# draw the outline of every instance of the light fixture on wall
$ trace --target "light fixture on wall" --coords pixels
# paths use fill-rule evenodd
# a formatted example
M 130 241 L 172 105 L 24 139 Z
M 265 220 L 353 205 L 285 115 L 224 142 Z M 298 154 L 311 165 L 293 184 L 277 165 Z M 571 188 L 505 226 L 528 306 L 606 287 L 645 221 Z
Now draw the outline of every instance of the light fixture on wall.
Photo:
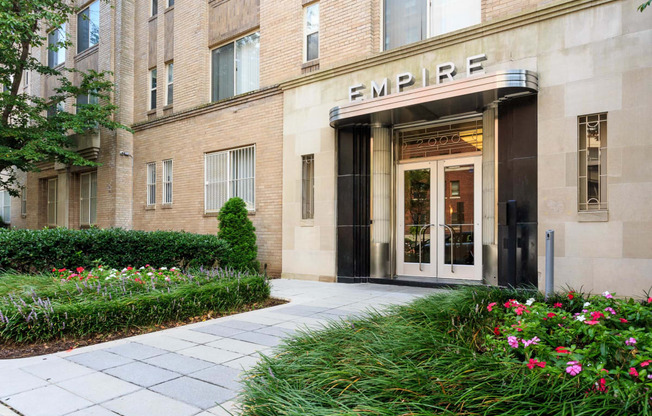
M 133 159 L 133 156 L 129 153 L 125 151 L 120 151 L 119 155 L 120 154 L 121 156 L 132 157 Z

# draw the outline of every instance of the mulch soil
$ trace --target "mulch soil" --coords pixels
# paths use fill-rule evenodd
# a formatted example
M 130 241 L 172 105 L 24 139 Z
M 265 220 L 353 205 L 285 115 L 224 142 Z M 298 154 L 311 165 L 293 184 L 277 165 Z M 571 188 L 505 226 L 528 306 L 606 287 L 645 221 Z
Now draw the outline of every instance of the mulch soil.
M 136 327 L 103 334 L 97 334 L 87 337 L 71 339 L 65 338 L 51 340 L 46 342 L 28 343 L 12 343 L 4 341 L 0 341 L 0 359 L 5 359 L 22 358 L 54 353 L 64 351 L 70 351 L 76 348 L 124 338 L 142 334 L 149 333 L 226 316 L 245 312 L 279 305 L 287 303 L 287 301 L 275 298 L 271 298 L 265 301 L 244 306 L 230 313 L 222 314 L 211 312 L 201 316 L 192 317 L 181 321 L 173 321 L 158 325 L 154 325 L 143 327 Z

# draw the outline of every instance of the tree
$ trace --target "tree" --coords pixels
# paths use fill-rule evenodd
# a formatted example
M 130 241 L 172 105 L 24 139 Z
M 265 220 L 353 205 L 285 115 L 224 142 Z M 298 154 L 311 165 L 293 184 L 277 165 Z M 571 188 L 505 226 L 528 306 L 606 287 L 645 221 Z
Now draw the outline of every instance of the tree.
M 93 166 L 98 164 L 85 159 L 75 151 L 72 134 L 82 134 L 94 129 L 103 128 L 113 130 L 126 127 L 112 120 L 117 107 L 110 103 L 110 96 L 113 90 L 110 72 L 78 71 L 73 68 L 58 67 L 50 68 L 47 62 L 43 63 L 33 56 L 32 51 L 38 51 L 48 40 L 45 31 L 60 27 L 78 12 L 79 8 L 67 0 L 0 0 L 0 107 L 0 174 L 0 188 L 5 188 L 14 196 L 18 195 L 17 171 L 38 171 L 37 163 L 56 160 L 61 163 L 80 166 Z M 26 71 L 55 78 L 58 86 L 50 97 L 40 97 L 22 92 L 20 86 Z M 92 97 L 91 103 L 57 111 L 62 103 L 80 96 Z M 49 52 L 72 46 L 68 36 L 63 36 L 57 42 L 53 42 L 48 46 Z M 72 83 L 73 74 L 77 74 L 78 86 Z
M 260 266 L 257 260 L 257 250 L 255 229 L 251 221 L 248 217 L 248 213 L 245 202 L 241 198 L 235 197 L 228 200 L 222 207 L 218 215 L 219 227 L 218 237 L 226 241 L 229 245 L 229 252 L 225 265 L 240 270 L 245 270 L 258 272 Z
M 641 12 L 643 12 L 646 8 L 652 4 L 652 0 L 648 0 L 639 6 L 638 9 Z

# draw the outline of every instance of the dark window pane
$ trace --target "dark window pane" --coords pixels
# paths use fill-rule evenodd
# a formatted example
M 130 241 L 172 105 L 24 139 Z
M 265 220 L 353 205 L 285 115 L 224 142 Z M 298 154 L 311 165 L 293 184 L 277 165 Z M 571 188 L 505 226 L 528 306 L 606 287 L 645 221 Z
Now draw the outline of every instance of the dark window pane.
M 167 87 L 167 104 L 170 105 L 173 103 L 173 84 L 169 84 Z
M 88 95 L 78 95 L 77 98 L 76 102 L 77 106 L 78 107 L 89 104 L 89 102 Z
M 215 101 L 234 96 L 234 44 L 231 43 L 222 47 L 212 51 L 212 101 Z
M 57 52 L 52 49 L 57 42 L 58 34 L 58 30 L 54 30 L 48 34 L 48 64 L 49 68 L 53 68 L 57 65 L 56 62 Z
M 319 48 L 319 32 L 317 32 L 307 36 L 307 61 L 313 60 L 318 58 Z
M 155 109 L 156 107 L 156 102 L 157 98 L 156 89 L 155 89 L 151 91 L 150 104 L 150 109 Z
M 158 1 L 156 0 L 152 0 L 152 16 L 153 16 L 157 15 L 158 11 Z
M 77 31 L 77 49 L 78 53 L 83 51 L 89 48 L 89 10 L 88 8 L 78 14 Z
M 174 0 L 168 0 L 168 7 L 174 6 Z

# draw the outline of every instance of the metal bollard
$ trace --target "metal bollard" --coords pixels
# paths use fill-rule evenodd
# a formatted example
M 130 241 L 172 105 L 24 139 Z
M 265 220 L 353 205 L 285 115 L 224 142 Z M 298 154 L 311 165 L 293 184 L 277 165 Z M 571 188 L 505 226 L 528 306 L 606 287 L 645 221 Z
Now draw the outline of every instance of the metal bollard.
M 546 263 L 545 282 L 545 299 L 547 300 L 550 295 L 554 293 L 554 230 L 546 230 L 546 258 L 545 265 Z

